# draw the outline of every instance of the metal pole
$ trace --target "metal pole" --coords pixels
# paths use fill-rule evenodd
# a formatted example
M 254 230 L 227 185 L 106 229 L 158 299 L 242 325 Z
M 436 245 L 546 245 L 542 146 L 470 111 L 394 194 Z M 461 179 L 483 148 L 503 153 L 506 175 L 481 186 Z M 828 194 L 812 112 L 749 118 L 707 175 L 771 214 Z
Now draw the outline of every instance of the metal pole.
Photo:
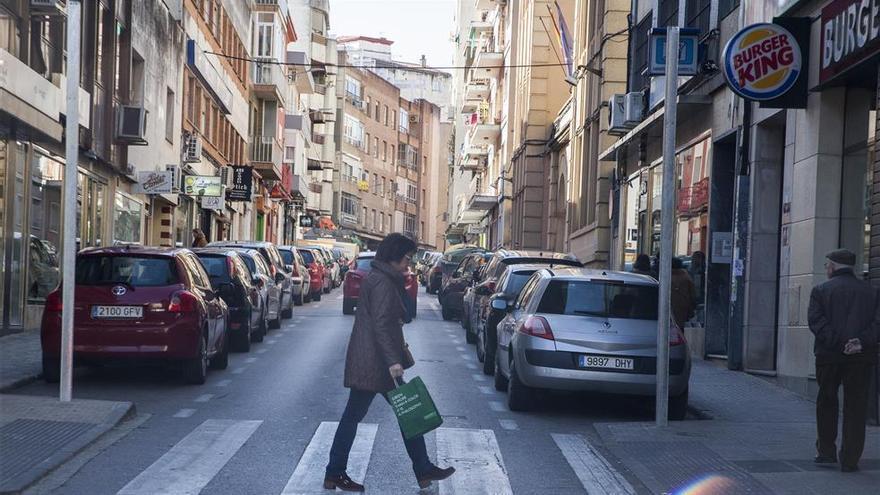
M 657 337 L 656 396 L 656 425 L 662 427 L 668 425 L 669 357 L 669 342 L 671 313 L 670 309 L 671 295 L 671 262 L 673 255 L 673 249 L 675 201 L 675 144 L 677 109 L 677 90 L 679 47 L 679 27 L 669 26 L 666 31 L 666 55 L 665 78 L 666 91 L 664 105 L 665 111 L 664 120 L 662 185 L 661 238 L 659 276 L 659 329 Z
M 67 26 L 67 63 L 66 96 L 65 159 L 63 205 L 63 227 L 62 260 L 63 267 L 62 284 L 62 319 L 60 381 L 60 400 L 67 403 L 71 400 L 72 390 L 73 339 L 76 236 L 77 167 L 79 142 L 78 134 L 79 130 L 78 98 L 80 74 L 80 59 L 81 5 L 79 0 L 68 1 Z

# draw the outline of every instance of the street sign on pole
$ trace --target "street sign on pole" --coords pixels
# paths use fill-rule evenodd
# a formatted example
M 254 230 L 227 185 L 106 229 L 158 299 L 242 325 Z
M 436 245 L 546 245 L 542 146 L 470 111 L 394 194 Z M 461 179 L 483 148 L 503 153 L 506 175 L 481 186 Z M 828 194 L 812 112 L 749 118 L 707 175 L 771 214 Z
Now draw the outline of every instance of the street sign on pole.
M 67 4 L 67 69 L 65 147 L 65 160 L 63 204 L 63 232 L 62 255 L 63 270 L 62 283 L 62 319 L 59 399 L 63 402 L 69 402 L 72 396 L 73 335 L 76 241 L 78 237 L 76 230 L 77 171 L 79 140 L 79 110 L 78 101 L 80 74 L 80 60 L 81 4 L 79 0 L 70 0 Z
M 678 67 L 677 76 L 692 76 L 697 74 L 699 67 L 698 59 L 699 35 L 699 30 L 692 28 L 676 28 L 679 34 L 678 39 L 678 54 L 677 59 Z M 654 28 L 650 34 L 648 76 L 659 76 L 666 74 L 667 46 L 667 28 Z
M 655 422 L 657 426 L 668 426 L 669 361 L 669 342 L 671 313 L 670 309 L 671 293 L 671 265 L 673 254 L 675 199 L 675 145 L 678 84 L 675 83 L 679 74 L 679 28 L 672 26 L 667 28 L 666 36 L 668 37 L 665 73 L 666 81 L 664 109 L 663 157 L 661 203 L 661 236 L 659 278 L 659 327 L 657 337 L 656 396 Z

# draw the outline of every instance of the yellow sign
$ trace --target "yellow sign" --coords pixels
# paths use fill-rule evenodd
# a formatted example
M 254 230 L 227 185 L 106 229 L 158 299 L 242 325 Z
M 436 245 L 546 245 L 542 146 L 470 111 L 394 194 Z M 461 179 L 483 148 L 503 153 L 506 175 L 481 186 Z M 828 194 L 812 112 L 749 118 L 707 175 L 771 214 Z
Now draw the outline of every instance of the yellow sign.
M 364 180 L 360 180 L 357 184 L 360 191 L 369 191 L 369 182 Z

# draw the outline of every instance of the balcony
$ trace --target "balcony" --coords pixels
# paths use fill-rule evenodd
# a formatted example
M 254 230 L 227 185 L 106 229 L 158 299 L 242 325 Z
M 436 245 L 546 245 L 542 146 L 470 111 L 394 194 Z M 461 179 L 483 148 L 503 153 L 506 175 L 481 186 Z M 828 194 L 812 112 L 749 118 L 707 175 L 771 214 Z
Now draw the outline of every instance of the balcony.
M 309 115 L 297 114 L 285 114 L 285 130 L 297 130 L 307 134 L 311 134 L 312 123 Z
M 299 175 L 293 175 L 293 179 L 290 193 L 291 192 L 292 196 L 296 199 L 304 200 L 307 195 L 309 191 L 308 183 L 303 176 Z
M 475 0 L 475 8 L 478 13 L 481 12 L 490 10 L 494 9 L 495 5 L 495 0 Z
M 283 151 L 277 140 L 271 136 L 250 136 L 250 158 L 254 169 L 258 171 L 265 180 L 281 180 L 282 176 L 282 163 Z
M 482 79 L 497 79 L 501 73 L 501 67 L 504 63 L 503 54 L 495 50 L 494 41 L 490 38 L 484 38 L 481 42 L 475 58 L 470 70 L 471 72 L 471 78 L 479 80 Z
M 466 83 L 464 97 L 466 101 L 479 101 L 488 99 L 491 93 L 491 92 L 488 80 L 471 79 Z
M 266 59 L 265 64 L 257 61 L 252 64 L 252 91 L 258 98 L 274 100 L 283 102 L 288 89 L 288 80 L 281 66 L 271 59 Z
M 467 198 L 467 210 L 479 212 L 483 212 L 488 211 L 495 207 L 498 203 L 498 198 L 496 192 L 490 188 L 483 187 L 479 175 L 471 183 Z
M 470 23 L 471 33 L 475 35 L 478 39 L 482 34 L 487 33 L 491 33 L 493 30 L 493 23 L 485 20 L 471 20 Z
M 264 12 L 277 12 L 286 16 L 289 12 L 287 0 L 254 0 L 255 11 Z
M 310 0 L 310 4 L 311 8 L 319 10 L 325 13 L 329 14 L 330 10 L 330 0 Z
M 316 85 L 314 77 L 310 71 L 310 60 L 307 54 L 301 51 L 288 51 L 286 60 L 288 64 L 296 64 L 287 68 L 293 73 L 294 81 L 298 90 L 302 94 L 310 94 L 316 92 Z
M 495 122 L 493 119 L 480 112 L 471 115 L 468 122 L 469 129 L 468 130 L 467 139 L 471 146 L 478 145 L 484 145 L 493 144 L 496 139 L 500 136 L 500 124 Z

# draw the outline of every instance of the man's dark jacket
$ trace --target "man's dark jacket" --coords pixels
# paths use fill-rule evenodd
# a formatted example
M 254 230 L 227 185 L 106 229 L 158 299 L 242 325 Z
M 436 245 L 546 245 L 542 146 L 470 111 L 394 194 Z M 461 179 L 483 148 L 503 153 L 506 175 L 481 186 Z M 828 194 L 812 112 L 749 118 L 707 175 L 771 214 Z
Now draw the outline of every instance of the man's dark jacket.
M 868 360 L 874 362 L 877 357 L 878 333 L 880 329 L 880 304 L 877 291 L 868 283 L 857 278 L 851 269 L 846 268 L 835 271 L 829 280 L 814 287 L 811 293 L 808 316 L 810 330 L 815 336 L 814 351 L 817 365 Z M 862 353 L 847 356 L 842 352 L 847 342 L 854 338 L 860 339 L 863 349 Z

